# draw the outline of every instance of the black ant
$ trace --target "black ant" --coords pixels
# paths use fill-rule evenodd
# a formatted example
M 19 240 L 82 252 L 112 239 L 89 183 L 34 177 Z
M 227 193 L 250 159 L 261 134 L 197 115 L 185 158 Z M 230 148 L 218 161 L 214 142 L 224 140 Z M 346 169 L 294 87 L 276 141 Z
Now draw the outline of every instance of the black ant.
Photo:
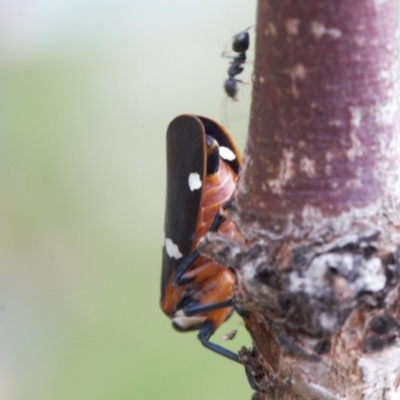
M 238 90 L 238 84 L 243 81 L 236 79 L 236 76 L 243 72 L 244 68 L 243 65 L 246 61 L 246 52 L 249 48 L 250 42 L 250 36 L 248 30 L 251 28 L 248 28 L 236 34 L 233 38 L 232 45 L 232 49 L 237 55 L 233 57 L 228 70 L 228 77 L 224 83 L 224 89 L 228 97 L 232 98 L 233 100 L 237 100 L 236 97 Z M 224 58 L 225 53 L 221 54 Z

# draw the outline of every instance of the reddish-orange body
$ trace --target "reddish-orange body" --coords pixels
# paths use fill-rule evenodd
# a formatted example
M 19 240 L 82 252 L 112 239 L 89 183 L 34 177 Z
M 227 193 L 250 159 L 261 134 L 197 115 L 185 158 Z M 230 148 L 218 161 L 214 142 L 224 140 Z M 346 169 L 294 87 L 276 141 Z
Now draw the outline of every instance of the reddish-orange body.
M 200 257 L 185 274 L 184 278 L 193 278 L 188 284 L 178 287 L 173 287 L 173 276 L 170 276 L 165 289 L 165 295 L 162 299 L 161 308 L 169 317 L 174 318 L 178 305 L 183 297 L 189 297 L 201 305 L 218 303 L 231 298 L 233 293 L 235 282 L 235 274 L 229 269 L 216 263 L 206 257 Z M 237 175 L 226 162 L 221 162 L 217 173 L 206 175 L 202 187 L 202 193 L 195 234 L 191 250 L 195 249 L 199 241 L 209 229 L 217 212 L 224 203 L 230 199 L 233 193 L 237 179 Z M 207 312 L 191 318 L 199 320 L 197 324 L 193 320 L 193 325 L 189 325 L 185 330 L 197 329 L 205 321 L 211 321 L 216 329 L 232 314 L 232 307 L 226 307 L 216 310 Z M 228 217 L 218 231 L 231 236 L 234 236 L 234 225 Z

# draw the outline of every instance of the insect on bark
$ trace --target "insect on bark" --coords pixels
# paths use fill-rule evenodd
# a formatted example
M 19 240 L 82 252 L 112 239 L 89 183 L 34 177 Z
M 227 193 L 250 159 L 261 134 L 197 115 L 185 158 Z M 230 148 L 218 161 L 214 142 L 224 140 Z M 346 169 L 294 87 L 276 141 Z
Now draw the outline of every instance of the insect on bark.
M 222 126 L 207 118 L 190 115 L 183 115 L 175 118 L 170 124 L 167 131 L 167 190 L 165 220 L 165 237 L 163 249 L 161 288 L 161 307 L 164 313 L 171 318 L 173 327 L 180 331 L 199 330 L 198 338 L 205 347 L 232 360 L 240 362 L 238 354 L 209 341 L 214 332 L 233 312 L 233 291 L 236 279 L 233 271 L 207 258 L 200 256 L 196 249 L 199 240 L 209 231 L 218 231 L 231 236 L 235 234 L 233 223 L 226 214 L 226 204 L 231 198 L 237 180 L 241 159 L 239 152 L 230 135 Z

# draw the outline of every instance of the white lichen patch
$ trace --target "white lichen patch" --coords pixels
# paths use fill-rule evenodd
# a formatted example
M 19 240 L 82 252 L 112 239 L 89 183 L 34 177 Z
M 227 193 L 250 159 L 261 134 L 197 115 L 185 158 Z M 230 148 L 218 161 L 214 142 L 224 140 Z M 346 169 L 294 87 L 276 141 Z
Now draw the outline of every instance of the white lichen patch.
M 297 36 L 299 33 L 299 28 L 300 22 L 299 20 L 294 18 L 289 18 L 291 19 L 287 19 L 285 23 L 287 33 L 290 35 Z
M 182 258 L 182 254 L 179 249 L 179 248 L 170 238 L 166 238 L 165 241 L 165 249 L 167 253 L 167 255 L 171 258 L 179 259 Z
M 322 255 L 314 259 L 312 263 L 308 266 L 306 273 L 301 272 L 296 270 L 289 274 L 289 290 L 295 293 L 302 292 L 314 297 L 314 296 L 318 297 L 321 296 L 326 288 L 326 278 L 325 278 L 327 270 L 326 265 L 329 261 L 328 259 L 328 255 Z
M 268 180 L 268 184 L 270 188 L 272 193 L 279 195 L 283 195 L 283 190 L 285 186 L 288 182 L 294 175 L 294 166 L 293 159 L 294 155 L 293 150 L 289 149 L 283 149 L 283 156 L 281 160 L 278 173 L 278 177 L 275 179 Z
M 316 174 L 315 169 L 315 161 L 310 159 L 307 157 L 303 157 L 300 162 L 300 170 L 306 174 L 308 176 L 307 177 L 311 178 L 315 177 Z
M 323 253 L 314 257 L 308 266 L 301 271 L 296 270 L 290 273 L 289 278 L 290 285 L 289 290 L 295 292 L 303 292 L 315 298 L 328 295 L 328 290 L 332 290 L 332 296 L 342 303 L 353 300 L 359 293 L 370 292 L 377 292 L 383 289 L 386 283 L 386 278 L 384 269 L 381 260 L 376 257 L 367 260 L 363 260 L 359 257 L 351 253 L 338 250 L 330 252 Z M 336 322 L 328 314 L 322 317 L 320 322 L 326 329 L 331 330 Z M 339 281 L 330 288 L 330 281 Z M 328 250 L 321 248 L 321 252 Z
M 363 400 L 374 400 L 378 399 L 393 400 L 398 400 L 400 397 L 400 391 L 398 379 L 400 372 L 400 365 L 399 361 L 400 357 L 400 346 L 392 346 L 389 348 L 382 351 L 362 356 L 358 361 L 358 366 L 361 372 L 364 385 L 363 396 Z
M 398 114 L 399 108 L 396 97 L 387 102 L 380 105 L 376 105 L 374 109 L 374 117 L 376 124 L 381 126 L 388 125 L 392 124 L 395 118 Z
M 365 267 L 362 271 L 362 276 L 361 274 L 360 280 L 362 285 L 360 289 L 366 291 L 376 292 L 384 288 L 387 280 L 382 262 L 379 258 L 374 257 L 365 262 Z
M 190 173 L 188 177 L 188 182 L 190 190 L 192 191 L 200 189 L 202 185 L 202 182 L 199 174 L 194 172 L 195 173 Z
M 246 285 L 247 283 L 251 286 L 255 276 L 256 272 L 256 270 L 252 262 L 248 262 L 241 267 L 239 272 L 237 272 L 241 275 L 241 279 L 240 281 Z
M 311 23 L 311 32 L 317 40 L 319 40 L 325 35 L 333 39 L 337 39 L 341 37 L 342 33 L 339 29 L 335 28 L 328 28 L 323 24 L 319 22 L 315 21 Z
M 324 216 L 320 209 L 316 207 L 310 205 L 306 205 L 303 207 L 302 214 L 302 224 L 306 227 L 312 227 L 317 224 L 322 223 L 324 220 Z
M 334 331 L 334 330 L 336 326 L 337 322 L 336 318 L 329 314 L 330 313 L 326 313 L 322 312 L 320 316 L 320 323 L 322 327 L 328 331 Z
M 234 160 L 236 157 L 235 153 L 227 147 L 221 146 L 219 148 L 219 153 L 221 158 L 225 160 L 230 161 Z

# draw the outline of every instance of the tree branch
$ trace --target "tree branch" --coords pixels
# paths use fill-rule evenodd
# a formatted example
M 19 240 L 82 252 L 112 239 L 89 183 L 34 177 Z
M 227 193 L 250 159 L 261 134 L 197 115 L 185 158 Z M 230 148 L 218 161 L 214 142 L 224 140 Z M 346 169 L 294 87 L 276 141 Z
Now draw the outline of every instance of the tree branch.
M 273 399 L 400 399 L 399 292 L 400 271 L 399 250 L 399 121 L 398 9 L 396 0 L 343 0 L 331 1 L 309 0 L 259 0 L 253 99 L 249 137 L 236 196 L 236 209 L 231 214 L 243 236 L 243 244 L 209 233 L 201 245 L 201 252 L 236 270 L 238 282 L 236 296 L 240 308 L 245 311 L 245 324 L 253 339 L 254 350 L 241 350 L 241 356 L 263 394 L 258 398 Z

